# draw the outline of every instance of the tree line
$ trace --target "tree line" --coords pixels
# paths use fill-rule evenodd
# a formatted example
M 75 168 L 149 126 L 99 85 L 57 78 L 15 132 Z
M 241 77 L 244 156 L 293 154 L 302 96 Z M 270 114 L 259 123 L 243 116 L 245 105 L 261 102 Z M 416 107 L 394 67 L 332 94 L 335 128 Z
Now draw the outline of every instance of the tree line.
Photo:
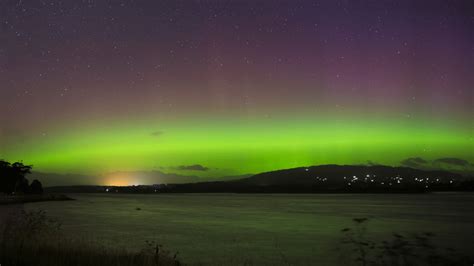
M 40 181 L 36 179 L 30 183 L 26 176 L 31 173 L 32 166 L 23 164 L 22 162 L 17 162 L 11 163 L 4 160 L 0 160 L 0 192 L 6 194 L 12 195 L 13 194 L 41 194 L 43 191 L 42 185 Z

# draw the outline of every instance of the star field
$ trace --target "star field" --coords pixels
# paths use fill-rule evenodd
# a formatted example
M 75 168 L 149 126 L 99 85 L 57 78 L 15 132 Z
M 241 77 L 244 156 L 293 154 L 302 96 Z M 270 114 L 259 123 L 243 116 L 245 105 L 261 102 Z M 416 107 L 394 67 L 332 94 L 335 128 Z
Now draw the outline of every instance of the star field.
M 6 0 L 0 4 L 0 158 L 32 162 L 38 170 L 51 171 L 97 172 L 120 170 L 145 170 L 183 165 L 201 165 L 218 170 L 214 175 L 237 174 L 319 163 L 358 163 L 374 160 L 394 165 L 407 158 L 421 156 L 433 159 L 440 156 L 457 157 L 473 160 L 473 133 L 474 5 L 472 1 L 258 1 L 237 0 L 153 1 L 48 1 Z M 378 143 L 362 142 L 364 132 L 376 139 Z

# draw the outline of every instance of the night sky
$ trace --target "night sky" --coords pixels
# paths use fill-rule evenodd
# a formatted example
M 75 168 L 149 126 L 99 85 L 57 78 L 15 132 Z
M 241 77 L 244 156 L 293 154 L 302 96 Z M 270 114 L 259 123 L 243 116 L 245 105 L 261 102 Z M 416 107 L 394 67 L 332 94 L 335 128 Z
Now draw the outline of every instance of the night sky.
M 0 2 L 0 158 L 33 164 L 35 170 L 47 172 L 97 174 L 115 171 L 160 171 L 205 176 L 237 175 L 291 167 L 332 163 L 341 164 L 376 163 L 398 166 L 405 158 L 418 157 L 430 160 L 441 158 L 458 158 L 474 162 L 474 1 L 351 1 L 329 0 L 325 1 L 201 0 L 176 1 L 5 0 Z

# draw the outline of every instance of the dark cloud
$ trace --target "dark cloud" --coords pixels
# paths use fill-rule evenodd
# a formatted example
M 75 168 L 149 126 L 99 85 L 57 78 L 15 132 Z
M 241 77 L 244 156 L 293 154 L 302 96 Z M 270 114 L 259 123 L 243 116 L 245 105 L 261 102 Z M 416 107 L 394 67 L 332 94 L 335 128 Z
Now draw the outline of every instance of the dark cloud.
M 434 160 L 434 163 L 441 163 L 453 165 L 460 166 L 468 166 L 470 163 L 466 160 L 458 158 L 441 158 Z
M 401 165 L 411 167 L 419 167 L 424 165 L 428 163 L 429 162 L 419 157 L 411 157 L 413 158 L 408 158 L 402 161 L 401 160 Z
M 207 171 L 210 169 L 207 167 L 203 166 L 199 164 L 194 164 L 196 165 L 183 165 L 175 167 L 174 168 L 174 169 L 179 170 L 183 170 L 200 171 Z
M 368 160 L 367 163 L 368 166 L 377 166 L 382 164 L 372 161 Z
M 440 170 L 451 171 L 465 175 L 470 175 L 471 177 L 474 173 L 474 164 L 473 164 L 466 160 L 458 158 L 450 157 L 439 158 L 434 160 L 426 160 L 419 157 L 413 157 L 402 160 L 400 165 L 418 169 L 431 170 Z
M 164 132 L 162 131 L 155 131 L 151 133 L 151 136 L 157 137 L 162 135 Z

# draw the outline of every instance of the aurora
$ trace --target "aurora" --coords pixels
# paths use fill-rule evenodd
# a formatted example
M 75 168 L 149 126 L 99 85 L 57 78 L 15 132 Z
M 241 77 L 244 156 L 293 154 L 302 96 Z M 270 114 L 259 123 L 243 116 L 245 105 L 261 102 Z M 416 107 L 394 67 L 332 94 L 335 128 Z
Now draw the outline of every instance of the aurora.
M 217 119 L 212 118 L 202 119 L 163 121 L 121 121 L 104 125 L 89 125 L 85 127 L 62 129 L 20 144 L 7 145 L 6 154 L 8 158 L 21 159 L 29 162 L 41 171 L 64 173 L 72 172 L 77 173 L 97 174 L 115 171 L 132 171 L 162 169 L 171 169 L 176 166 L 197 164 L 206 166 L 209 170 L 198 173 L 203 176 L 236 175 L 309 165 L 328 164 L 364 164 L 369 161 L 382 164 L 397 165 L 404 159 L 415 156 L 431 159 L 447 156 L 474 159 L 471 151 L 474 147 L 471 124 L 459 122 L 401 119 L 363 118 L 325 118 L 312 115 L 300 116 L 296 119 L 289 115 L 277 117 Z
M 443 0 L 428 4 L 395 1 L 352 4 L 341 8 L 339 1 L 303 2 L 295 6 L 284 2 L 273 5 L 248 1 L 193 1 L 184 5 L 167 1 L 117 4 L 68 2 L 56 5 L 20 1 L 18 5 L 6 4 L 0 33 L 10 41 L 0 43 L 0 159 L 24 162 L 33 165 L 35 171 L 62 174 L 70 173 L 100 176 L 102 184 L 115 172 L 157 171 L 209 178 L 244 175 L 285 168 L 325 164 L 380 164 L 398 166 L 408 158 L 465 160 L 470 168 L 474 159 L 473 53 L 472 48 L 473 24 L 468 3 L 460 2 L 447 9 Z

